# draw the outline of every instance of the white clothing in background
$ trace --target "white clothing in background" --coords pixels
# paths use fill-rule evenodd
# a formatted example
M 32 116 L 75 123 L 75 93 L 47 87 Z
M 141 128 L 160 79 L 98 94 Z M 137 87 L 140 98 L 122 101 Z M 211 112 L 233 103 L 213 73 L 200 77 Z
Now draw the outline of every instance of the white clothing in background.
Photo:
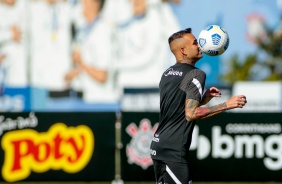
M 174 33 L 181 30 L 181 27 L 178 19 L 174 13 L 171 6 L 170 7 L 170 3 L 166 2 L 162 2 L 164 3 L 161 3 L 159 8 L 160 14 L 159 14 L 162 19 L 162 23 L 164 27 L 167 34 L 167 36 L 171 36 Z
M 163 39 L 166 40 L 167 51 L 168 59 L 167 65 L 168 67 L 176 63 L 175 58 L 171 51 L 170 50 L 168 42 L 168 38 L 174 33 L 181 30 L 181 27 L 179 21 L 177 17 L 173 11 L 170 3 L 168 2 L 163 2 L 160 0 L 149 0 L 151 8 L 157 11 L 160 19 L 161 24 L 163 28 L 162 30 L 163 32 Z
M 54 4 L 50 4 L 45 1 L 32 1 L 31 6 L 31 53 L 31 82 L 32 86 L 37 87 L 41 87 L 46 88 L 51 91 L 61 91 L 67 89 L 67 85 L 64 78 L 66 74 L 70 69 L 72 65 L 71 56 L 71 8 L 70 4 L 66 1 L 58 1 Z
M 104 6 L 102 10 L 102 14 L 105 19 L 115 25 L 116 25 L 129 19 L 132 15 L 132 11 L 130 3 L 130 0 L 105 0 L 105 2 Z
M 0 52 L 6 56 L 0 65 L 1 69 L 3 77 L 4 82 L 6 87 L 26 87 L 28 84 L 28 78 L 27 71 L 28 73 L 27 52 L 27 38 L 27 34 L 26 5 L 26 0 L 17 0 L 15 4 L 10 6 L 0 2 Z M 20 30 L 21 34 L 21 38 L 19 42 L 14 41 L 12 38 L 12 32 L 11 30 L 14 25 Z
M 87 103 L 118 103 L 118 98 L 117 100 L 118 95 L 116 91 L 114 78 L 115 72 L 113 66 L 114 62 L 112 42 L 113 36 L 113 29 L 111 25 L 99 16 L 92 24 L 86 24 L 81 14 L 81 19 L 77 18 L 76 22 L 79 27 L 77 27 L 77 48 L 79 48 L 82 59 L 87 65 L 98 69 L 106 70 L 108 73 L 107 79 L 104 84 L 97 81 L 85 72 L 80 73 L 78 80 L 74 81 L 80 83 L 80 88 L 83 93 L 83 100 Z
M 130 20 L 124 24 L 119 26 L 117 33 L 118 35 L 118 59 L 116 65 L 118 72 L 118 83 L 121 88 L 141 87 L 158 87 L 161 75 L 164 70 L 166 65 L 167 55 L 166 51 L 167 45 L 166 40 L 163 38 L 162 33 L 163 29 L 165 29 L 160 22 L 157 11 L 148 11 L 144 16 L 134 17 Z

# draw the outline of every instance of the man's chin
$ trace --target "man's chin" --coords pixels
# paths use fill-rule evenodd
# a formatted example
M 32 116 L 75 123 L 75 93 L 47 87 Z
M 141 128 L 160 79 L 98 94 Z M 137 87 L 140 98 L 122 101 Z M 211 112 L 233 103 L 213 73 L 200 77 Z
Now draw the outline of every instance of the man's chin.
M 203 54 L 202 53 L 198 55 L 198 59 L 199 61 L 202 57 L 203 59 Z

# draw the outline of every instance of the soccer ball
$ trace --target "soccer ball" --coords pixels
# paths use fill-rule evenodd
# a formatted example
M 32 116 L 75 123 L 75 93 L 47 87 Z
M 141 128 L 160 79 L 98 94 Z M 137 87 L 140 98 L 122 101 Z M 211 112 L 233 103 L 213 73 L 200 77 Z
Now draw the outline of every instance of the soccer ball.
M 202 30 L 199 35 L 198 40 L 198 41 L 201 51 L 210 56 L 217 56 L 223 54 L 227 49 L 229 45 L 229 36 L 226 30 L 223 28 L 217 25 L 209 25 L 209 26 Z

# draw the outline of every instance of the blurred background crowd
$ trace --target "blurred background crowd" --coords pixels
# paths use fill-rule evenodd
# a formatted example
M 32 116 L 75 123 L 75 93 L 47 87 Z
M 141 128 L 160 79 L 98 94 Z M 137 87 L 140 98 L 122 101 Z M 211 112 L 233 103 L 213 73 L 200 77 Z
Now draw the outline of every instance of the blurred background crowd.
M 62 97 L 72 95 L 81 96 L 84 101 L 89 103 L 112 102 L 117 102 L 125 87 L 157 87 L 161 74 L 165 68 L 174 62 L 168 48 L 167 39 L 169 35 L 180 29 L 179 23 L 168 3 L 180 3 L 176 0 L 170 2 L 163 0 L 0 0 L 0 54 L 1 68 L 0 79 L 2 87 L 14 87 L 18 88 L 30 86 L 34 88 L 43 88 L 48 90 L 49 96 L 54 97 Z
M 48 106 L 53 110 L 60 109 L 66 110 L 89 104 L 119 104 L 122 97 L 124 97 L 125 89 L 152 89 L 156 91 L 162 72 L 175 62 L 168 46 L 167 39 L 172 33 L 187 27 L 192 27 L 195 37 L 207 24 L 218 24 L 224 27 L 229 34 L 231 42 L 227 52 L 219 57 L 210 57 L 206 56 L 196 65 L 207 73 L 207 85 L 233 86 L 237 81 L 282 81 L 282 45 L 282 29 L 280 16 L 282 11 L 281 0 L 274 0 L 267 2 L 260 0 L 250 0 L 243 3 L 235 1 L 226 2 L 222 0 L 217 0 L 214 4 L 203 0 L 195 2 L 176 0 L 0 0 L 0 92 L 0 111 L 8 111 L 12 109 L 16 111 L 22 111 L 24 106 L 28 109 L 43 110 Z M 158 109 L 158 97 L 151 98 L 144 92 L 145 96 L 128 100 L 131 109 L 138 100 L 146 105 L 153 102 Z M 22 94 L 17 89 L 24 89 L 24 96 L 16 97 L 12 94 Z

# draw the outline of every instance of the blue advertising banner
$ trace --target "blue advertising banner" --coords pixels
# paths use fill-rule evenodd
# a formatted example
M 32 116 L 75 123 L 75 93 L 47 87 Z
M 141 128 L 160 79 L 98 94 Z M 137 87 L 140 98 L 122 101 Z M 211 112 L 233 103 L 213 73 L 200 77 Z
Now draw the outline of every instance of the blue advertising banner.
M 3 112 L 17 112 L 30 111 L 31 107 L 31 90 L 29 87 L 23 88 L 9 88 L 5 87 L 7 88 L 3 88 L 0 97 L 0 111 Z

